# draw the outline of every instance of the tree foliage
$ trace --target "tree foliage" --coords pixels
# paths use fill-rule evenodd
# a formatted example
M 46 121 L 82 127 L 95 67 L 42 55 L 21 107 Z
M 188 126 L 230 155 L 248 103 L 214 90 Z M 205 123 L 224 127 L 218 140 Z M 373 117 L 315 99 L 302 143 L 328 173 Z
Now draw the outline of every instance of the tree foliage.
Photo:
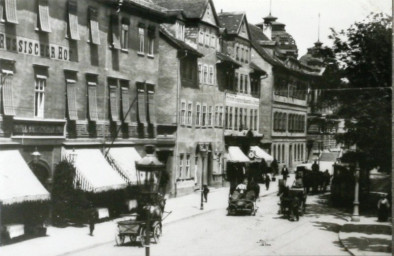
M 372 14 L 365 20 L 354 24 L 346 30 L 338 32 L 332 29 L 332 33 L 330 37 L 334 42 L 332 50 L 335 54 L 338 70 L 333 73 L 339 77 L 331 77 L 338 80 L 338 87 L 335 91 L 335 98 L 338 104 L 337 115 L 345 119 L 345 133 L 337 136 L 337 140 L 348 145 L 356 145 L 358 150 L 366 154 L 371 166 L 378 165 L 384 170 L 389 171 L 391 163 L 391 83 L 392 19 L 384 14 Z

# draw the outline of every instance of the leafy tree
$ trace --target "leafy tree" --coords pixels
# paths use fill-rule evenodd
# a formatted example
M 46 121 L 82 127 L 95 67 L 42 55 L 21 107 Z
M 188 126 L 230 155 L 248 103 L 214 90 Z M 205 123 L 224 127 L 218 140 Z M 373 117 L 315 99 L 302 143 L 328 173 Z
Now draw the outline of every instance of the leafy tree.
M 332 29 L 331 39 L 333 39 L 334 44 L 332 49 L 336 56 L 336 60 L 339 68 L 336 73 L 343 82 L 337 85 L 341 88 L 335 91 L 335 97 L 339 104 L 337 111 L 337 115 L 345 119 L 346 132 L 337 136 L 337 140 L 347 145 L 356 145 L 358 150 L 364 153 L 368 159 L 366 168 L 379 165 L 382 170 L 390 171 L 391 165 L 391 79 L 392 69 L 391 65 L 392 37 L 392 18 L 383 14 L 372 14 L 365 20 L 354 24 L 346 30 L 338 32 Z

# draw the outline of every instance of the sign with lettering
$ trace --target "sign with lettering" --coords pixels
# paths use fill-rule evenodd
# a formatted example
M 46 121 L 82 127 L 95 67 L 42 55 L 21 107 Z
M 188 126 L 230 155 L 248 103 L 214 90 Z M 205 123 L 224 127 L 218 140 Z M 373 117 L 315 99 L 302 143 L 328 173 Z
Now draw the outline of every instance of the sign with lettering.
M 62 122 L 59 123 L 55 122 L 54 123 L 50 122 L 26 122 L 24 121 L 19 123 L 19 121 L 13 124 L 13 136 L 64 136 L 64 128 L 65 124 Z
M 70 61 L 70 51 L 68 47 L 51 44 L 45 44 L 33 39 L 29 39 L 17 36 L 9 35 L 0 32 L 0 50 L 4 50 L 18 53 L 40 57 L 53 59 L 65 61 Z

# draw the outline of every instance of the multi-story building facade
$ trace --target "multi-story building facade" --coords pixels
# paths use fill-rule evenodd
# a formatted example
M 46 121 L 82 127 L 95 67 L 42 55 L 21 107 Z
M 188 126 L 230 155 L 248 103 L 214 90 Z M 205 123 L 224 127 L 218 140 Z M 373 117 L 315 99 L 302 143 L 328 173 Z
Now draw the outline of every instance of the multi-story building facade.
M 134 1 L 89 0 L 27 1 L 6 0 L 0 3 L 4 16 L 0 15 L 0 59 L 1 79 L 0 154 L 8 150 L 17 150 L 44 186 L 51 191 L 51 183 L 55 166 L 64 157 L 72 158 L 77 170 L 77 179 L 82 189 L 93 192 L 122 189 L 128 184 L 135 185 L 137 177 L 133 161 L 139 159 L 144 152 L 144 144 L 154 144 L 160 149 L 159 156 L 166 163 L 175 141 L 169 137 L 159 136 L 157 129 L 156 107 L 159 63 L 158 52 L 159 24 L 166 20 L 167 15 L 164 9 L 142 0 Z M 41 159 L 33 164 L 31 153 L 41 154 Z
M 175 109 L 175 112 L 162 109 L 169 115 L 176 113 L 178 119 L 175 119 L 177 128 L 176 143 L 174 154 L 174 164 L 172 180 L 173 186 L 172 192 L 178 195 L 190 192 L 196 188 L 200 188 L 203 183 L 212 186 L 222 185 L 223 179 L 223 164 L 224 148 L 223 137 L 224 115 L 224 92 L 219 89 L 217 82 L 217 53 L 219 45 L 219 23 L 212 0 L 186 0 L 182 1 L 160 0 L 153 0 L 159 5 L 168 9 L 172 13 L 178 13 L 176 21 L 171 25 L 164 25 L 163 38 L 160 42 L 161 51 L 160 76 L 160 83 L 166 83 L 169 91 L 173 92 L 163 106 Z M 175 37 L 179 44 L 189 45 L 202 55 L 197 59 L 195 54 L 189 54 L 193 51 L 179 50 L 179 46 L 171 46 L 169 41 L 171 37 Z
M 308 111 L 307 93 L 310 83 L 320 76 L 319 71 L 311 67 L 302 64 L 296 59 L 297 55 L 297 49 L 294 39 L 284 30 L 284 24 L 276 22 L 276 18 L 270 15 L 264 18 L 264 22 L 260 23 L 255 26 L 251 25 L 253 50 L 252 48 L 252 59 L 258 66 L 267 71 L 268 75 L 268 79 L 263 80 L 262 90 L 268 95 L 262 98 L 261 103 L 263 105 L 267 104 L 265 113 L 270 113 L 270 117 L 263 117 L 270 125 L 270 129 L 271 154 L 278 162 L 280 166 L 286 165 L 290 168 L 294 168 L 297 164 L 301 163 L 307 159 L 306 152 L 307 146 L 306 131 L 307 109 Z

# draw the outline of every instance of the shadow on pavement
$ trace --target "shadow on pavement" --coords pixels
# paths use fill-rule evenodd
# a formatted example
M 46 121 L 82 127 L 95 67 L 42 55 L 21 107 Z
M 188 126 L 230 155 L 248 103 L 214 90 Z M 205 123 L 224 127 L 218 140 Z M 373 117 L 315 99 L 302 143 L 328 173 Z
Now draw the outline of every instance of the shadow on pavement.
M 341 230 L 341 232 L 345 233 L 349 233 L 354 232 L 361 233 L 369 235 L 375 234 L 380 235 L 390 235 L 390 237 L 392 233 L 392 229 L 391 226 L 387 225 L 380 225 L 374 224 L 376 225 L 370 224 L 366 225 L 360 224 L 345 224 Z
M 342 225 L 336 223 L 328 222 L 313 222 L 315 227 L 321 228 L 319 229 L 322 230 L 328 231 L 332 232 L 337 233 L 340 231 Z
M 356 249 L 364 251 L 377 252 L 381 252 L 390 253 L 391 251 L 391 239 L 378 238 L 360 237 L 349 237 L 341 241 L 348 249 Z

